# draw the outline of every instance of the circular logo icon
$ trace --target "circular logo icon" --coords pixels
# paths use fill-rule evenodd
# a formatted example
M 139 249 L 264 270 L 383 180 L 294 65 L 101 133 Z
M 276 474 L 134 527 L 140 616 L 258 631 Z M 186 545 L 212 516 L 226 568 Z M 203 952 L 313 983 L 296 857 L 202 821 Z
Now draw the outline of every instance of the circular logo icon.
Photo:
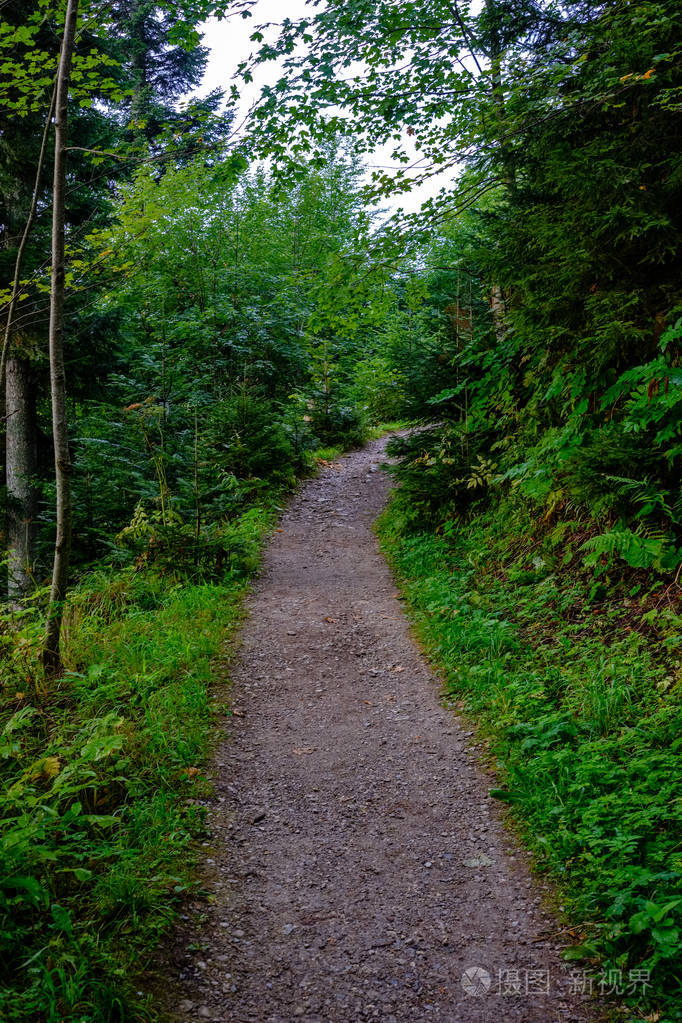
M 491 975 L 483 968 L 474 966 L 466 969 L 463 974 L 461 981 L 462 986 L 467 995 L 478 997 L 485 995 L 489 990 L 491 986 Z

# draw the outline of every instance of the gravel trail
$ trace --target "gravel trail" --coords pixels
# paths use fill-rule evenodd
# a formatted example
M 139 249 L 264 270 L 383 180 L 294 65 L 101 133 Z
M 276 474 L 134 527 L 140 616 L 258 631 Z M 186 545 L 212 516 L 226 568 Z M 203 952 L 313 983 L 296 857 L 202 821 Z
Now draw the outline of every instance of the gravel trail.
M 211 809 L 208 881 L 213 897 L 200 929 L 190 923 L 178 938 L 170 994 L 178 1020 L 229 1023 L 418 1023 L 435 1020 L 445 1023 L 586 1023 L 597 1018 L 596 1009 L 572 994 L 570 970 L 560 962 L 556 921 L 543 912 L 539 882 L 530 878 L 525 858 L 498 820 L 498 806 L 487 796 L 491 783 L 466 747 L 472 740 L 440 701 L 438 685 L 413 639 L 389 569 L 380 555 L 370 526 L 385 503 L 391 483 L 380 468 L 385 441 L 377 441 L 305 482 L 288 507 L 270 545 L 250 603 L 252 613 L 243 630 L 240 657 L 231 672 L 236 718 L 214 761 L 217 795 Z

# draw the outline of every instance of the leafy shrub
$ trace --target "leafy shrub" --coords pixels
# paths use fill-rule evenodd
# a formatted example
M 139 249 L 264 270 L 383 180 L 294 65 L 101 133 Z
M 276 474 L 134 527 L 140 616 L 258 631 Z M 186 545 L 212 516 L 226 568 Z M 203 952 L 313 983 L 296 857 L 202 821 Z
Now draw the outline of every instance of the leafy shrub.
M 117 537 L 118 543 L 135 554 L 137 567 L 154 567 L 179 578 L 223 579 L 228 575 L 243 577 L 250 575 L 258 565 L 262 534 L 268 521 L 268 515 L 260 508 L 251 508 L 232 520 L 210 523 L 197 529 L 196 524 L 183 522 L 178 514 L 147 513 L 139 504 L 132 521 Z
M 406 389 L 404 376 L 391 362 L 387 355 L 374 354 L 357 363 L 354 372 L 353 392 L 358 406 L 365 409 L 372 425 L 399 419 L 406 411 Z
M 486 496 L 496 477 L 495 464 L 489 455 L 485 454 L 485 437 L 469 433 L 458 424 L 447 423 L 413 431 L 410 435 L 391 439 L 387 452 L 400 460 L 389 469 L 400 483 L 398 503 L 403 513 L 417 529 L 427 524 L 441 525 L 444 520 L 463 516 Z
M 313 401 L 310 411 L 311 427 L 314 435 L 322 444 L 332 446 L 339 445 L 345 449 L 360 445 L 365 441 L 366 427 L 366 419 L 361 409 L 349 402 L 342 400 Z
M 212 478 L 228 473 L 240 480 L 261 480 L 264 486 L 271 481 L 281 484 L 293 484 L 296 468 L 300 466 L 300 460 L 282 423 L 279 410 L 274 403 L 243 394 L 213 404 L 209 412 L 206 427 L 206 447 L 210 457 L 208 464 L 202 467 L 202 481 L 210 487 Z

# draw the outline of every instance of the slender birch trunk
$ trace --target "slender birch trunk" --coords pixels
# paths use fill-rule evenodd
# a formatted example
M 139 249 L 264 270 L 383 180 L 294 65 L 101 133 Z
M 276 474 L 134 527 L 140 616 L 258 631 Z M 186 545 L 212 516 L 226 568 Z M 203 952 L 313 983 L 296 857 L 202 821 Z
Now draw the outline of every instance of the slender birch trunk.
M 516 171 L 515 162 L 506 137 L 506 110 L 502 72 L 502 63 L 503 51 L 499 33 L 496 27 L 497 12 L 495 0 L 485 0 L 485 6 L 489 17 L 491 34 L 490 44 L 491 80 L 492 97 L 497 125 L 497 130 L 503 168 L 504 181 L 510 200 L 516 196 Z M 503 288 L 495 282 L 490 289 L 490 306 L 495 334 L 498 341 L 502 341 L 507 332 L 506 302 Z
M 45 122 L 36 171 L 33 191 L 29 209 L 16 258 L 11 295 L 6 315 L 4 336 L 0 358 L 0 390 L 2 387 L 7 361 L 9 357 L 10 344 L 14 317 L 21 290 L 21 276 L 23 269 L 23 259 L 35 219 L 40 193 L 43 170 L 48 140 L 53 117 L 56 97 L 56 82 Z
M 68 0 L 57 82 L 55 110 L 55 149 L 53 191 L 52 260 L 49 341 L 50 375 L 56 486 L 56 534 L 51 592 L 42 654 L 44 667 L 49 674 L 56 674 L 61 668 L 60 636 L 64 600 L 67 592 L 72 526 L 71 487 L 71 467 L 66 406 L 66 386 L 63 349 L 64 294 L 65 290 L 65 204 L 69 81 L 76 34 L 79 0 Z
M 36 468 L 36 416 L 30 364 L 26 359 L 14 356 L 6 361 L 6 473 L 7 495 L 8 599 L 12 607 L 19 607 L 32 586 L 32 559 L 35 507 L 34 479 Z

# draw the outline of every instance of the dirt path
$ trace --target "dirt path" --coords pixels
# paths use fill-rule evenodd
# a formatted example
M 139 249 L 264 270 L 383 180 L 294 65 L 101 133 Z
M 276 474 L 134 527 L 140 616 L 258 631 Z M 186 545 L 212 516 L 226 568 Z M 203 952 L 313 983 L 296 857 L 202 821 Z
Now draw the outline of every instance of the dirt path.
M 438 688 L 411 637 L 389 570 L 379 554 L 370 526 L 385 503 L 390 481 L 378 469 L 384 442 L 376 442 L 307 482 L 291 504 L 268 551 L 263 572 L 252 598 L 252 615 L 244 630 L 241 657 L 233 672 L 235 706 L 242 714 L 216 760 L 218 798 L 211 815 L 214 902 L 200 932 L 182 936 L 183 951 L 191 940 L 203 947 L 185 952 L 179 963 L 179 1019 L 238 1023 L 308 1023 L 521 1021 L 543 1023 L 590 1020 L 590 1009 L 571 996 L 568 970 L 560 964 L 553 922 L 540 909 L 540 891 L 498 820 L 487 780 L 466 748 L 467 736 L 439 702 Z M 465 969 L 472 981 L 463 987 Z

